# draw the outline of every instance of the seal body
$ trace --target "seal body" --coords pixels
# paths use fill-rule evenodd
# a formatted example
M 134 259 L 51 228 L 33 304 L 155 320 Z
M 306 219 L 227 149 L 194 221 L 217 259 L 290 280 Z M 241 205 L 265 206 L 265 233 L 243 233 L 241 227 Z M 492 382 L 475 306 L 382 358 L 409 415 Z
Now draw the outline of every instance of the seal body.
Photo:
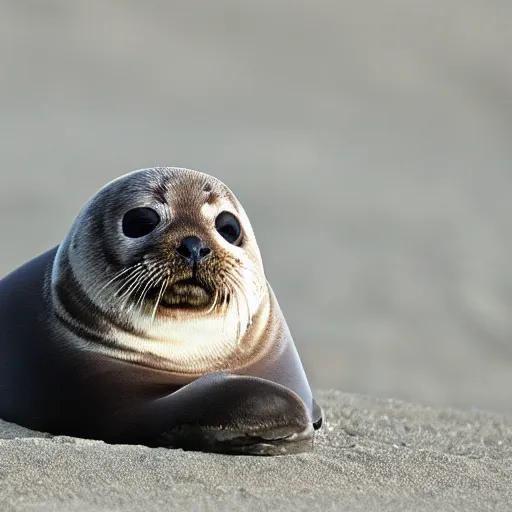
M 311 449 L 314 432 L 321 424 L 321 411 L 315 401 L 288 328 L 272 289 L 265 279 L 262 261 L 250 223 L 240 203 L 226 186 L 211 176 L 191 170 L 171 168 L 137 170 L 106 185 L 83 207 L 63 243 L 18 268 L 0 281 L 0 418 L 37 430 L 101 440 L 231 453 L 264 454 L 294 453 Z

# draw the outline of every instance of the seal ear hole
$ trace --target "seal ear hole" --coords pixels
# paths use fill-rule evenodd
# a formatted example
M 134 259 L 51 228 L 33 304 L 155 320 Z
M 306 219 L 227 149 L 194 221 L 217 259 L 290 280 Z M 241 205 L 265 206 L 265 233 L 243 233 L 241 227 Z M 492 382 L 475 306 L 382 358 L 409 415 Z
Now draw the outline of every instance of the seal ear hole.
M 124 216 L 122 222 L 123 234 L 129 238 L 139 238 L 147 235 L 153 231 L 160 222 L 160 217 L 157 212 L 150 208 L 144 207 L 140 207 L 128 211 Z
M 215 223 L 216 228 L 218 232 L 225 240 L 234 245 L 240 246 L 242 239 L 242 232 L 240 224 L 237 218 L 230 212 L 224 211 L 217 216 Z

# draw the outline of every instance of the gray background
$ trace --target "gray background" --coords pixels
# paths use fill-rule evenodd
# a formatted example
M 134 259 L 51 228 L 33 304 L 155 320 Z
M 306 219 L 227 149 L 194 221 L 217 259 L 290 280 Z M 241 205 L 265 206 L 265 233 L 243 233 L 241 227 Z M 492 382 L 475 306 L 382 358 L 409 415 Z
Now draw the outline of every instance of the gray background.
M 0 4 L 0 276 L 61 240 L 82 204 L 108 181 L 125 172 L 155 165 L 179 165 L 209 172 L 226 182 L 244 204 L 258 237 L 268 275 L 290 325 L 313 385 L 432 403 L 512 411 L 512 169 L 512 4 L 507 1 L 446 0 L 440 1 L 239 1 L 30 1 L 2 0 Z

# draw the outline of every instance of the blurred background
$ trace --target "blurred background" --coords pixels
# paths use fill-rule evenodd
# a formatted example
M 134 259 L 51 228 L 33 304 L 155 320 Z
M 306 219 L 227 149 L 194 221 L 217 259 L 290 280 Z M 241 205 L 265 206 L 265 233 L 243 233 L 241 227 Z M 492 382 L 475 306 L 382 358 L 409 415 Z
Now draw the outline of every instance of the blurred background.
M 438 404 L 512 412 L 512 5 L 509 1 L 446 0 L 442 2 L 317 0 L 303 3 L 290 0 L 145 1 L 109 0 L 24 2 L 4 0 L 0 4 L 0 276 L 61 241 L 81 206 L 107 181 L 134 169 L 158 165 L 181 166 L 209 172 L 227 183 L 245 206 L 257 235 L 269 280 L 278 296 L 313 386 Z

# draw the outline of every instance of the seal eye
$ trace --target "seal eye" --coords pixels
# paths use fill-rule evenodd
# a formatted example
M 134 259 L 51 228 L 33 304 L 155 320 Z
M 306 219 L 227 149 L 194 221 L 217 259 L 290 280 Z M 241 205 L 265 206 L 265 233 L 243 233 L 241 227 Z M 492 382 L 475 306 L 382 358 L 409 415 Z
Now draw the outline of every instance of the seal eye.
M 239 221 L 238 221 L 234 215 L 229 212 L 221 212 L 217 217 L 215 222 L 216 228 L 218 232 L 225 240 L 234 245 L 240 245 L 242 237 L 242 233 Z
M 128 211 L 124 216 L 122 222 L 122 227 L 124 235 L 130 238 L 139 238 L 147 235 L 153 231 L 160 222 L 160 218 L 157 212 L 150 208 L 144 207 L 140 207 Z

